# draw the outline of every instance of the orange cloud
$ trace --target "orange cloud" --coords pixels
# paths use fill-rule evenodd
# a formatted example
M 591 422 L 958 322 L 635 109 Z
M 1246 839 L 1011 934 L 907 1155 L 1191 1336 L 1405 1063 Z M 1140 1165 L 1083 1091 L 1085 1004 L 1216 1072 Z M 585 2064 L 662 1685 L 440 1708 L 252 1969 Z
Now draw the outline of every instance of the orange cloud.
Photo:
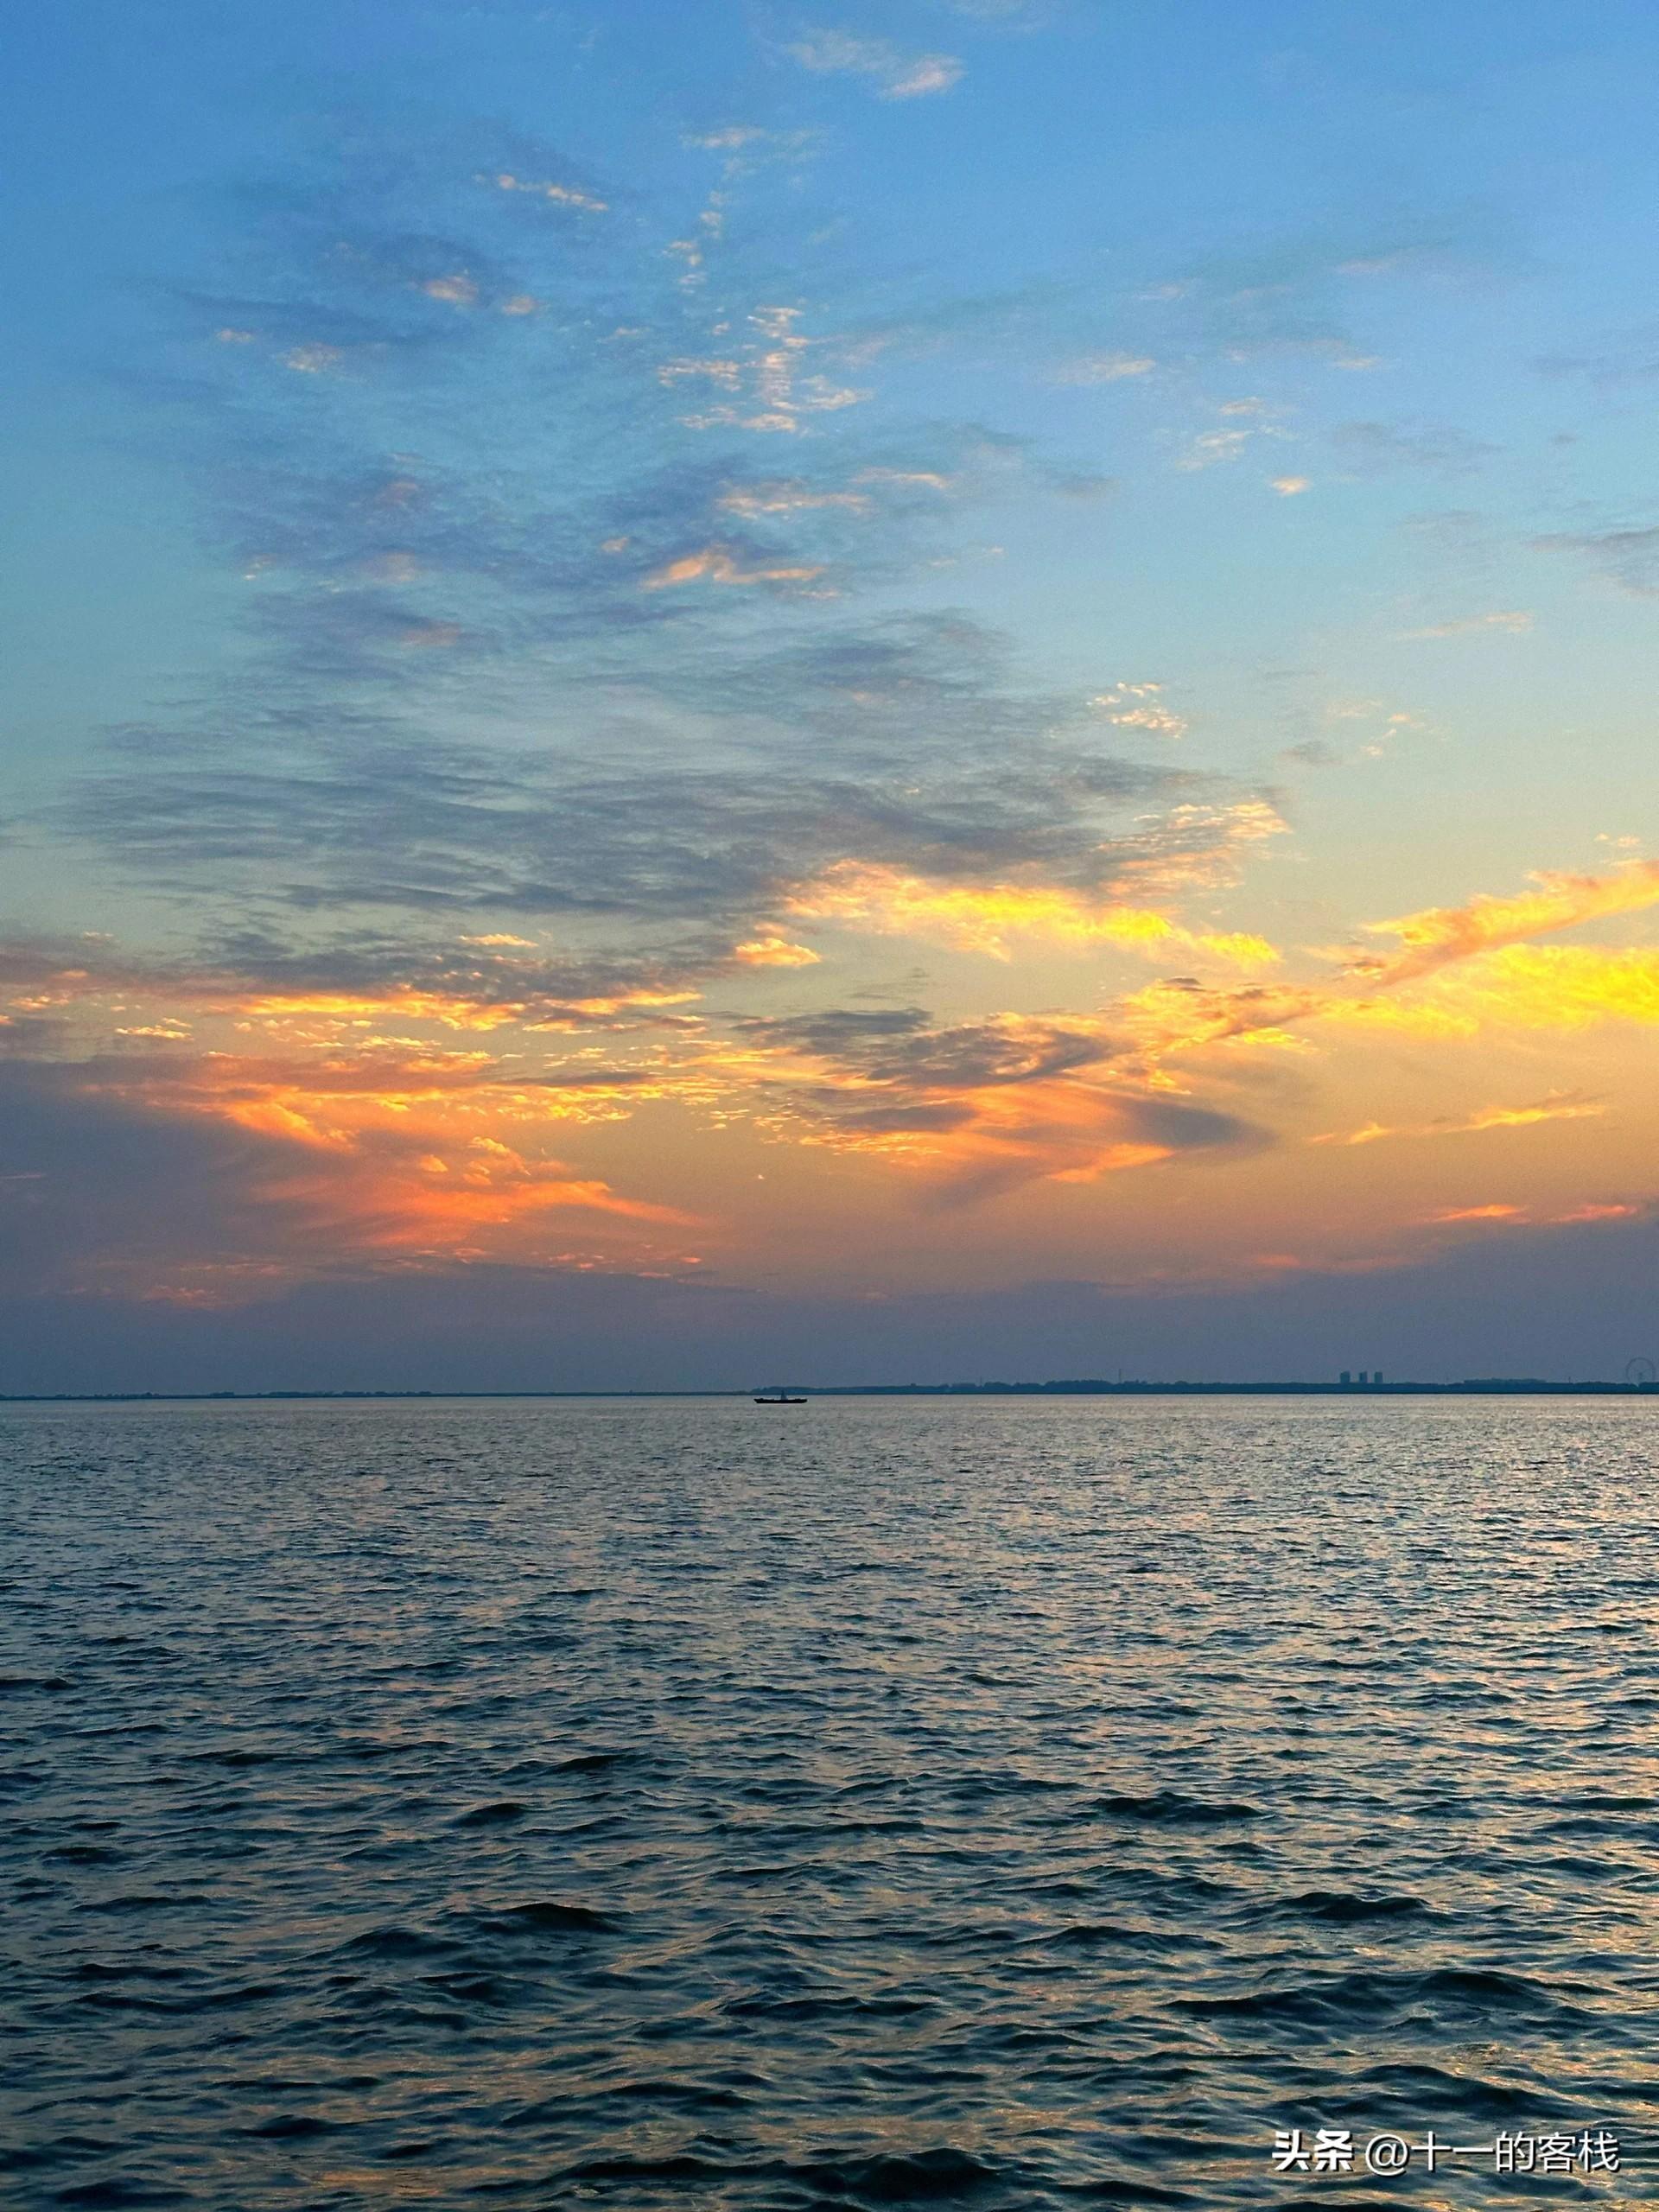
M 155 1112 L 217 1122 L 275 1142 L 278 1149 L 250 1162 L 251 1192 L 259 1206 L 311 1224 L 309 1236 L 283 1251 L 283 1270 L 300 1275 L 355 1253 L 404 1251 L 430 1257 L 533 1258 L 543 1222 L 572 1212 L 604 1218 L 630 1237 L 640 1229 L 693 1226 L 698 1217 L 677 1206 L 615 1189 L 609 1180 L 576 1169 L 543 1149 L 552 1127 L 572 1121 L 611 1118 L 646 1095 L 667 1095 L 673 1080 L 606 1086 L 573 1067 L 563 1085 L 559 1075 L 536 1076 L 482 1052 L 380 1049 L 350 1054 L 304 1054 L 263 1060 L 216 1053 L 150 1058 L 130 1068 L 116 1055 L 85 1065 L 79 1088 Z
M 413 1170 L 374 1177 L 372 1185 L 375 1218 L 370 1241 L 384 1245 L 431 1245 L 434 1240 L 515 1227 L 526 1217 L 569 1210 L 601 1213 L 629 1221 L 680 1227 L 696 1225 L 696 1217 L 675 1207 L 635 1199 L 618 1193 L 603 1179 L 575 1176 L 558 1161 L 531 1161 L 495 1139 L 477 1136 L 453 1161 L 440 1162 L 429 1155 Z
M 872 1153 L 927 1170 L 940 1198 L 987 1198 L 1038 1179 L 1077 1184 L 1170 1160 L 1176 1148 L 1135 1133 L 1135 1099 L 1080 1076 L 1043 1077 L 1015 1084 L 988 1084 L 953 1094 L 935 1090 L 893 1102 L 893 1127 L 862 1128 L 855 1119 L 810 1140 L 841 1149 Z M 944 1107 L 950 1114 L 944 1127 L 931 1126 L 931 1116 Z
M 1152 1060 L 1234 1041 L 1296 1049 L 1300 1042 L 1291 1033 L 1292 1027 L 1331 1010 L 1330 987 L 1255 984 L 1213 989 L 1184 982 L 1154 983 L 1122 999 L 1117 1009 L 1128 1031 Z
M 903 1162 L 944 1194 L 989 1196 L 1036 1179 L 1077 1185 L 1160 1165 L 1188 1150 L 1258 1143 L 1263 1132 L 1187 1097 L 1209 1053 L 1221 1072 L 1237 1047 L 1312 1050 L 1370 1028 L 1455 1042 L 1491 1026 L 1569 1033 L 1604 1020 L 1659 1025 L 1659 950 L 1530 944 L 1522 939 L 1659 904 L 1659 864 L 1639 863 L 1598 877 L 1547 874 L 1515 899 L 1478 898 L 1376 925 L 1400 950 L 1303 980 L 1162 981 L 1097 1011 L 1044 1017 L 998 1014 L 950 1023 L 851 1007 L 766 1020 L 677 1013 L 699 994 L 670 978 L 561 998 L 553 990 L 564 969 L 505 931 L 482 934 L 400 982 L 302 986 L 231 973 L 144 969 L 88 942 L 0 961 L 18 1020 L 45 1014 L 84 1058 L 80 1079 L 146 1111 L 210 1118 L 279 1151 L 286 1167 L 264 1191 L 326 1222 L 318 1248 L 515 1257 L 545 1249 L 543 1224 L 567 1212 L 592 1217 L 596 1243 L 646 1236 L 686 1219 L 646 1178 L 637 1192 L 562 1156 L 583 1125 L 620 1122 L 648 1104 L 746 1122 L 768 1138 Z M 867 861 L 845 860 L 798 886 L 782 912 L 876 932 L 934 939 L 1008 962 L 1033 946 L 1121 950 L 1261 969 L 1279 957 L 1265 938 L 1196 929 L 1156 899 L 1017 880 L 959 884 Z M 1414 1123 L 1377 1119 L 1311 1140 L 1341 1148 L 1593 1118 L 1605 1102 L 1566 1090 Z M 820 955 L 790 938 L 775 903 L 768 919 L 705 965 L 712 974 L 806 969 Z M 1213 833 L 1147 866 L 1214 879 L 1237 839 L 1269 835 L 1274 817 L 1217 810 Z M 1519 1205 L 1450 1208 L 1434 1225 L 1523 1221 Z M 1534 1219 L 1623 1219 L 1614 1208 Z M 548 1034 L 582 1042 L 550 1061 Z M 1294 1244 L 1294 1229 L 1252 1240 Z
M 1390 1139 L 1437 1137 L 1529 1126 L 1545 1122 L 1595 1117 L 1605 1113 L 1605 1101 L 1554 1096 L 1527 1107 L 1490 1107 L 1461 1120 L 1445 1119 L 1418 1125 L 1390 1126 L 1373 1122 L 1349 1133 L 1328 1133 L 1310 1138 L 1311 1144 L 1356 1147 Z
M 823 574 L 823 564 L 741 568 L 728 549 L 712 544 L 664 564 L 643 578 L 641 588 L 651 592 L 708 580 L 716 584 L 741 586 L 810 582 Z
M 1260 1143 L 1265 1133 L 1223 1113 L 1166 1094 L 1116 1062 L 1122 1039 L 1096 1019 L 1002 1015 L 952 1028 L 876 1033 L 874 1042 L 853 1042 L 851 1062 L 838 1057 L 837 1017 L 830 1016 L 816 1046 L 810 1023 L 760 1051 L 743 1078 L 750 1096 L 770 1087 L 775 1103 L 760 1124 L 796 1143 L 878 1157 L 919 1172 L 941 1202 L 989 1198 L 1037 1179 L 1079 1184 L 1167 1161 L 1192 1150 Z
M 1509 898 L 1479 896 L 1459 907 L 1430 909 L 1393 920 L 1367 925 L 1370 932 L 1397 937 L 1403 949 L 1398 957 L 1386 963 L 1363 958 L 1351 963 L 1352 970 L 1393 984 L 1482 952 L 1593 920 L 1659 905 L 1659 861 L 1633 861 L 1605 877 L 1543 871 L 1532 877 L 1536 889 Z

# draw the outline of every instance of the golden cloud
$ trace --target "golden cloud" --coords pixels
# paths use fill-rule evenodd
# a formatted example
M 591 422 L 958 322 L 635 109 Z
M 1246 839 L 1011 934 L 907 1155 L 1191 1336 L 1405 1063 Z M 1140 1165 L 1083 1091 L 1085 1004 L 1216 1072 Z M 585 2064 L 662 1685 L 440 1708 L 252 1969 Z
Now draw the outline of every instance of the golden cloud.
M 1142 952 L 1198 951 L 1244 968 L 1272 964 L 1281 955 L 1264 938 L 1241 933 L 1195 933 L 1154 909 L 1093 900 L 1062 888 L 1007 883 L 981 885 L 941 883 L 887 867 L 849 860 L 835 865 L 814 883 L 799 887 L 787 901 L 789 912 L 887 934 L 941 938 L 947 943 L 1007 962 L 1019 938 L 1077 948 L 1105 944 Z
M 1507 898 L 1480 896 L 1459 907 L 1427 909 L 1400 918 L 1368 925 L 1369 932 L 1398 938 L 1402 953 L 1388 963 L 1363 957 L 1350 963 L 1352 969 L 1381 982 L 1397 983 L 1477 954 L 1600 918 L 1641 910 L 1659 904 L 1659 861 L 1631 861 L 1606 877 L 1543 871 L 1532 878 L 1535 889 Z
M 1422 1124 L 1392 1126 L 1373 1122 L 1349 1133 L 1325 1133 L 1309 1139 L 1311 1144 L 1357 1147 L 1391 1139 L 1437 1137 L 1529 1126 L 1542 1122 L 1601 1116 L 1606 1110 L 1605 1101 L 1551 1094 L 1548 1098 L 1523 1107 L 1489 1107 L 1460 1120 L 1445 1118 Z
M 792 943 L 779 936 L 769 936 L 736 944 L 734 949 L 733 957 L 746 966 L 791 969 L 817 964 L 822 957 L 808 947 Z

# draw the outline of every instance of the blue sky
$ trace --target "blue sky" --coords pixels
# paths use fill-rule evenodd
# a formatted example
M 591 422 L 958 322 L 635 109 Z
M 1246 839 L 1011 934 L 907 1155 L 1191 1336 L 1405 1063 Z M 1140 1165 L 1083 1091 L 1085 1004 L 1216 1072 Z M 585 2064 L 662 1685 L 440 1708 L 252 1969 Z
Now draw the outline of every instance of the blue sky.
M 1035 1284 L 1130 1300 L 1173 1364 L 1204 1299 L 1227 1315 L 1218 1356 L 1257 1358 L 1265 1281 L 1344 1282 L 1377 1329 L 1424 1309 L 1423 1269 L 1522 1267 L 1541 1342 L 1651 1235 L 1650 628 L 1659 557 L 1651 454 L 1654 20 L 1638 9 L 1230 7 L 936 0 L 876 8 L 377 5 L 99 7 L 26 23 L 8 123 L 10 678 L 0 760 L 0 1048 L 21 1105 L 0 1192 L 19 1232 L 9 1287 L 59 1317 L 16 1379 L 96 1379 L 137 1305 L 194 1376 L 321 1284 L 467 1285 L 469 1363 L 487 1357 L 491 1283 L 714 1286 L 734 1300 L 1003 1299 L 1028 1313 Z M 51 1144 L 69 1111 L 175 1163 L 157 1177 L 223 1183 L 223 1206 L 136 1211 Z M 752 1324 L 702 1332 L 741 1366 Z M 931 1324 L 893 1352 L 940 1357 Z

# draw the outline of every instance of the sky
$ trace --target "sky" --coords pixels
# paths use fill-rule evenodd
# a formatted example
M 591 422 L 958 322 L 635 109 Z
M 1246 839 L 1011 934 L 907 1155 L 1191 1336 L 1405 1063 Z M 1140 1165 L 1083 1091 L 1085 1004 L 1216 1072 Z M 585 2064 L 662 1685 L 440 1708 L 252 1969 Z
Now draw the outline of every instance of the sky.
M 1059 1376 L 1611 1375 L 1655 1352 L 1659 858 L 1653 857 L 1653 620 L 1659 586 L 1650 9 L 1212 0 L 92 0 L 26 17 L 7 94 L 5 715 L 0 738 L 0 1390 L 677 1387 Z

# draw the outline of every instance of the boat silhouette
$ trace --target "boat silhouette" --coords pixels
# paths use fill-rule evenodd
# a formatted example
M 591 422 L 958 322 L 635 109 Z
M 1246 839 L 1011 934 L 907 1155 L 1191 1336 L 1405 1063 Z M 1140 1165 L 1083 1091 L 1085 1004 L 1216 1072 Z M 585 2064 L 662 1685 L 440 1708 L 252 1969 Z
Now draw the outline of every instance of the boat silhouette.
M 807 1403 L 805 1395 L 792 1395 L 780 1388 L 772 1392 L 755 1394 L 753 1402 L 758 1405 L 797 1405 Z

